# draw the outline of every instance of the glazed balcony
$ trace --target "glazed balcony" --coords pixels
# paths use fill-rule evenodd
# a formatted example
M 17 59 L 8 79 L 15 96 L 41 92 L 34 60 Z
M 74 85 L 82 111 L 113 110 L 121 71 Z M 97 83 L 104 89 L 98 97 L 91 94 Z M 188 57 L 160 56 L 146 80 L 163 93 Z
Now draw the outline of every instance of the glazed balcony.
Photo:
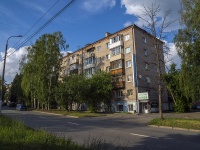
M 110 42 L 109 49 L 113 49 L 114 47 L 123 46 L 123 41 L 118 41 L 111 44 Z
M 120 81 L 118 82 L 112 82 L 113 87 L 114 89 L 118 89 L 125 88 L 125 81 Z

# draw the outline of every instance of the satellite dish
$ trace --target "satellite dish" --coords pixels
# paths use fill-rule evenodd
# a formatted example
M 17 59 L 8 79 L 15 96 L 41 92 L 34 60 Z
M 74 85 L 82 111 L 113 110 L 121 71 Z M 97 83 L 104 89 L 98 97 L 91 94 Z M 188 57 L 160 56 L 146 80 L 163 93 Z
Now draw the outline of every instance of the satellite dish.
M 142 78 L 142 75 L 138 75 L 139 78 Z

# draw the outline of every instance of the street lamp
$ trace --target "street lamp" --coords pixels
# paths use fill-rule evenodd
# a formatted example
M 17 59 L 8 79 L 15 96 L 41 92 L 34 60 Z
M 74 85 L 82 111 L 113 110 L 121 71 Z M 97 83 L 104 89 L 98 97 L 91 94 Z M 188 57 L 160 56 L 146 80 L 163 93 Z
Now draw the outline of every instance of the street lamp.
M 11 36 L 7 39 L 5 51 L 4 59 L 3 68 L 2 75 L 1 88 L 1 97 L 0 101 L 2 101 L 3 103 L 4 99 L 4 93 L 3 89 L 4 85 L 4 81 L 5 67 L 7 54 L 8 44 L 9 39 L 13 37 L 22 37 L 22 35 L 17 35 L 19 36 Z

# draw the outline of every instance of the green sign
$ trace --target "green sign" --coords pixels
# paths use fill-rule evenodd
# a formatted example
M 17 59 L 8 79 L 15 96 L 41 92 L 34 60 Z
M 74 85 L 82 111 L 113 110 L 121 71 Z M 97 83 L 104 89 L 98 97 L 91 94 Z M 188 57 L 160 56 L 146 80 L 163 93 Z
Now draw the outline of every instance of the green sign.
M 148 94 L 148 92 L 143 92 L 145 93 L 138 93 L 138 100 L 145 100 L 149 99 Z

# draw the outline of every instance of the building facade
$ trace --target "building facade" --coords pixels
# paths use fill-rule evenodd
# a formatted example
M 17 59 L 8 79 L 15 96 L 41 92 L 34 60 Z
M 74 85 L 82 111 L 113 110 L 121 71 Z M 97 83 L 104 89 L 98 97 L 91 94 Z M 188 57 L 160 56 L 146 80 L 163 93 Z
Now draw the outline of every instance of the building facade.
M 63 59 L 61 77 L 74 73 L 78 74 L 85 73 L 89 77 L 93 75 L 97 70 L 101 70 L 105 71 L 110 72 L 112 76 L 113 92 L 114 96 L 112 100 L 112 111 L 116 112 L 120 112 L 147 113 L 151 110 L 153 112 L 158 111 L 158 70 L 156 58 L 156 49 L 159 45 L 160 58 L 161 62 L 164 62 L 163 47 L 163 42 L 159 40 L 154 38 L 148 33 L 144 30 L 135 25 L 132 25 L 127 27 L 112 34 L 106 32 L 105 37 L 95 42 L 88 44 L 84 47 L 79 49 L 72 53 L 68 53 Z M 163 83 L 162 93 L 163 105 L 163 110 L 167 110 L 169 109 L 168 105 L 167 92 L 165 87 Z M 164 63 L 160 63 L 161 67 L 161 72 L 165 74 L 165 67 Z

